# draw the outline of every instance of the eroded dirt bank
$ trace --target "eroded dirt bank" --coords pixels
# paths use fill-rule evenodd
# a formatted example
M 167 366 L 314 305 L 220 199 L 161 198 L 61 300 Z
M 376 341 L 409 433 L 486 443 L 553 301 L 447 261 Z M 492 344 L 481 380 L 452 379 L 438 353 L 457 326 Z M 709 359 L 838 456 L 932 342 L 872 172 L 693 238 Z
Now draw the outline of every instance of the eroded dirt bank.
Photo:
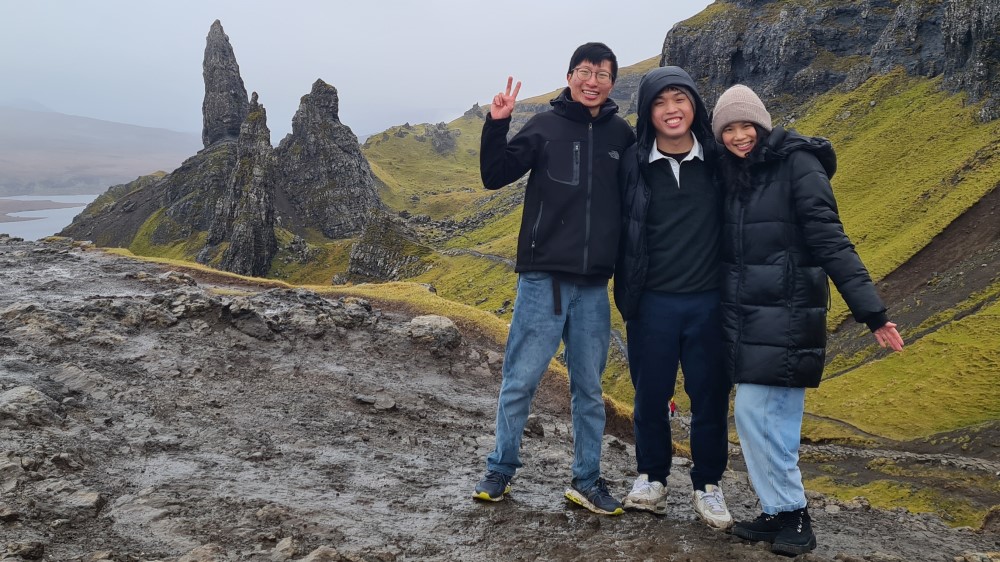
M 641 514 L 601 519 L 563 501 L 570 466 L 569 420 L 564 384 L 552 377 L 541 390 L 512 499 L 492 506 L 468 499 L 490 447 L 501 350 L 461 334 L 443 318 L 410 318 L 355 299 L 329 300 L 307 291 L 218 292 L 181 273 L 65 244 L 23 242 L 0 238 L 0 560 L 224 561 L 251 560 L 781 560 L 761 545 L 745 543 L 697 522 L 689 506 L 689 482 L 682 458 L 671 480 L 671 508 L 664 518 Z M 979 561 L 1000 548 L 996 532 L 949 529 L 935 517 L 869 509 L 861 502 L 840 503 L 814 496 L 811 507 L 820 544 L 809 560 Z M 621 494 L 634 478 L 632 446 L 609 436 L 603 471 Z M 752 517 L 758 511 L 744 474 L 731 472 L 723 484 L 735 516 Z

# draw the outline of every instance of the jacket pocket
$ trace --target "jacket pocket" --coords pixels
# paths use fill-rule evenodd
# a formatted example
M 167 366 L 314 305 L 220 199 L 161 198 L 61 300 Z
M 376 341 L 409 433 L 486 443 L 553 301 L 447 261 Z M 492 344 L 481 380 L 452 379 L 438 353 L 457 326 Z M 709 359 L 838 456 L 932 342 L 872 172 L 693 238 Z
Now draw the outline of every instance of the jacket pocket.
M 566 141 L 550 141 L 545 144 L 546 162 L 546 172 L 549 179 L 555 182 L 576 187 L 580 182 L 581 148 L 581 142 L 577 141 L 570 142 Z

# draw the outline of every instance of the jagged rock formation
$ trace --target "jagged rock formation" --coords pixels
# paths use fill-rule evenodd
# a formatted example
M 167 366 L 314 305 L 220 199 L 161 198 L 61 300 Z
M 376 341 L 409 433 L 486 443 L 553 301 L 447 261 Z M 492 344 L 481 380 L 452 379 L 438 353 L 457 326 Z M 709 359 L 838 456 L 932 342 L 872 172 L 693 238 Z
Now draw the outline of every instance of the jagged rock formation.
M 488 108 L 484 108 L 479 106 L 478 102 L 473 104 L 473 106 L 462 115 L 465 117 L 474 117 L 482 119 L 486 118 L 485 117 L 485 112 L 488 111 Z
M 369 222 L 356 243 L 352 247 L 348 272 L 348 279 L 361 281 L 374 279 L 393 280 L 419 275 L 428 269 L 429 265 L 424 262 L 423 258 L 432 254 L 431 249 L 413 242 L 416 236 L 409 232 L 403 223 L 387 213 L 380 213 Z
M 224 140 L 235 140 L 239 135 L 241 126 L 249 110 L 246 89 L 242 80 L 233 49 L 218 19 L 214 21 L 207 37 L 203 68 L 205 95 L 203 103 L 203 143 L 206 148 L 215 143 Z
M 237 164 L 230 179 L 227 192 L 218 202 L 206 249 L 228 240 L 219 265 L 222 269 L 241 274 L 262 276 L 266 273 L 277 248 L 277 243 L 274 233 L 273 180 L 272 176 L 274 155 L 270 142 L 270 134 L 266 122 L 266 111 L 258 102 L 258 97 L 255 91 L 252 96 L 249 113 L 242 126 L 237 145 Z
M 232 49 L 219 21 L 214 22 L 208 35 L 204 65 L 206 93 L 203 110 L 205 148 L 172 172 L 161 177 L 149 176 L 109 189 L 59 234 L 108 246 L 126 247 L 142 255 L 163 255 L 192 259 L 236 273 L 265 276 L 280 249 L 278 240 L 344 239 L 360 234 L 372 214 L 382 209 L 373 175 L 353 132 L 339 120 L 337 89 L 319 79 L 302 101 L 293 121 L 293 131 L 273 150 L 264 108 L 255 93 L 249 102 Z
M 370 211 L 381 207 L 370 166 L 362 154 L 357 138 L 352 131 L 339 120 L 339 100 L 336 88 L 318 79 L 313 85 L 310 93 L 302 97 L 300 106 L 292 120 L 292 132 L 282 140 L 276 151 L 276 171 L 282 179 L 279 196 L 288 204 L 287 220 L 318 229 L 329 239 L 346 238 L 357 234 L 365 224 Z
M 457 145 L 457 139 L 461 134 L 461 130 L 455 129 L 449 129 L 445 123 L 440 122 L 434 125 L 429 124 L 424 127 L 424 134 L 413 137 L 419 142 L 425 142 L 430 141 L 433 148 L 438 155 L 445 155 L 453 153 L 456 149 Z
M 969 102 L 985 101 L 979 117 L 985 122 L 1000 117 L 1000 34 L 1000 4 L 992 0 L 953 0 L 945 3 L 942 27 L 946 56 L 944 72 L 946 85 L 954 90 L 961 90 L 969 93 Z
M 832 4 L 821 0 L 719 0 L 699 16 L 676 25 L 665 38 L 660 64 L 678 65 L 690 69 L 707 99 L 713 101 L 724 89 L 735 83 L 745 83 L 759 92 L 778 113 L 786 112 L 807 98 L 840 87 L 855 87 L 873 74 L 901 66 L 911 74 L 931 77 L 943 74 L 946 87 L 967 92 L 971 103 L 986 100 L 980 117 L 984 120 L 996 119 L 1000 102 L 1000 74 L 996 69 L 1000 56 L 1000 7 L 992 0 L 947 0 L 929 3 L 918 0 L 865 0 Z

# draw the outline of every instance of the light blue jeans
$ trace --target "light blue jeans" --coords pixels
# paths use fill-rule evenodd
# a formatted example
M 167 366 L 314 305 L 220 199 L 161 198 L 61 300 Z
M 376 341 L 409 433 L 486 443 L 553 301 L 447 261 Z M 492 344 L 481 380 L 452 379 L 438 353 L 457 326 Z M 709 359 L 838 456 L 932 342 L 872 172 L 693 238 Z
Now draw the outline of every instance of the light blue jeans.
M 798 464 L 802 417 L 803 417 L 805 389 L 742 383 L 737 385 L 734 409 L 736 427 L 751 482 L 760 500 L 763 512 L 771 514 L 799 509 L 807 505 Z
M 496 422 L 496 447 L 487 459 L 487 469 L 513 476 L 520 466 L 519 451 L 522 435 L 538 385 L 561 341 L 565 341 L 565 356 L 569 373 L 574 441 L 574 461 L 572 467 L 574 482 L 583 489 L 590 487 L 600 477 L 600 459 L 605 420 L 605 409 L 600 378 L 606 365 L 610 334 L 610 306 L 606 285 L 591 286 L 560 282 L 562 313 L 555 315 L 552 276 L 539 272 L 525 272 L 519 276 L 516 300 L 503 363 L 503 379 L 499 395 Z

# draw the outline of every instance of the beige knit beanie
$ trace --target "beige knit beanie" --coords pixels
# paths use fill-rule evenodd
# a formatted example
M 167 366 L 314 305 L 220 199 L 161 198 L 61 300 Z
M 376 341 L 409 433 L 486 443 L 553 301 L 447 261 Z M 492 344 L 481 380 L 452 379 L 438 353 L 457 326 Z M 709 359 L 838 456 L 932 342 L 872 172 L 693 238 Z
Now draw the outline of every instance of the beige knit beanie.
M 712 129 L 716 139 L 721 143 L 723 129 L 731 123 L 745 121 L 754 123 L 771 132 L 772 127 L 771 118 L 760 98 L 747 86 L 737 84 L 725 91 L 719 98 L 712 113 Z

